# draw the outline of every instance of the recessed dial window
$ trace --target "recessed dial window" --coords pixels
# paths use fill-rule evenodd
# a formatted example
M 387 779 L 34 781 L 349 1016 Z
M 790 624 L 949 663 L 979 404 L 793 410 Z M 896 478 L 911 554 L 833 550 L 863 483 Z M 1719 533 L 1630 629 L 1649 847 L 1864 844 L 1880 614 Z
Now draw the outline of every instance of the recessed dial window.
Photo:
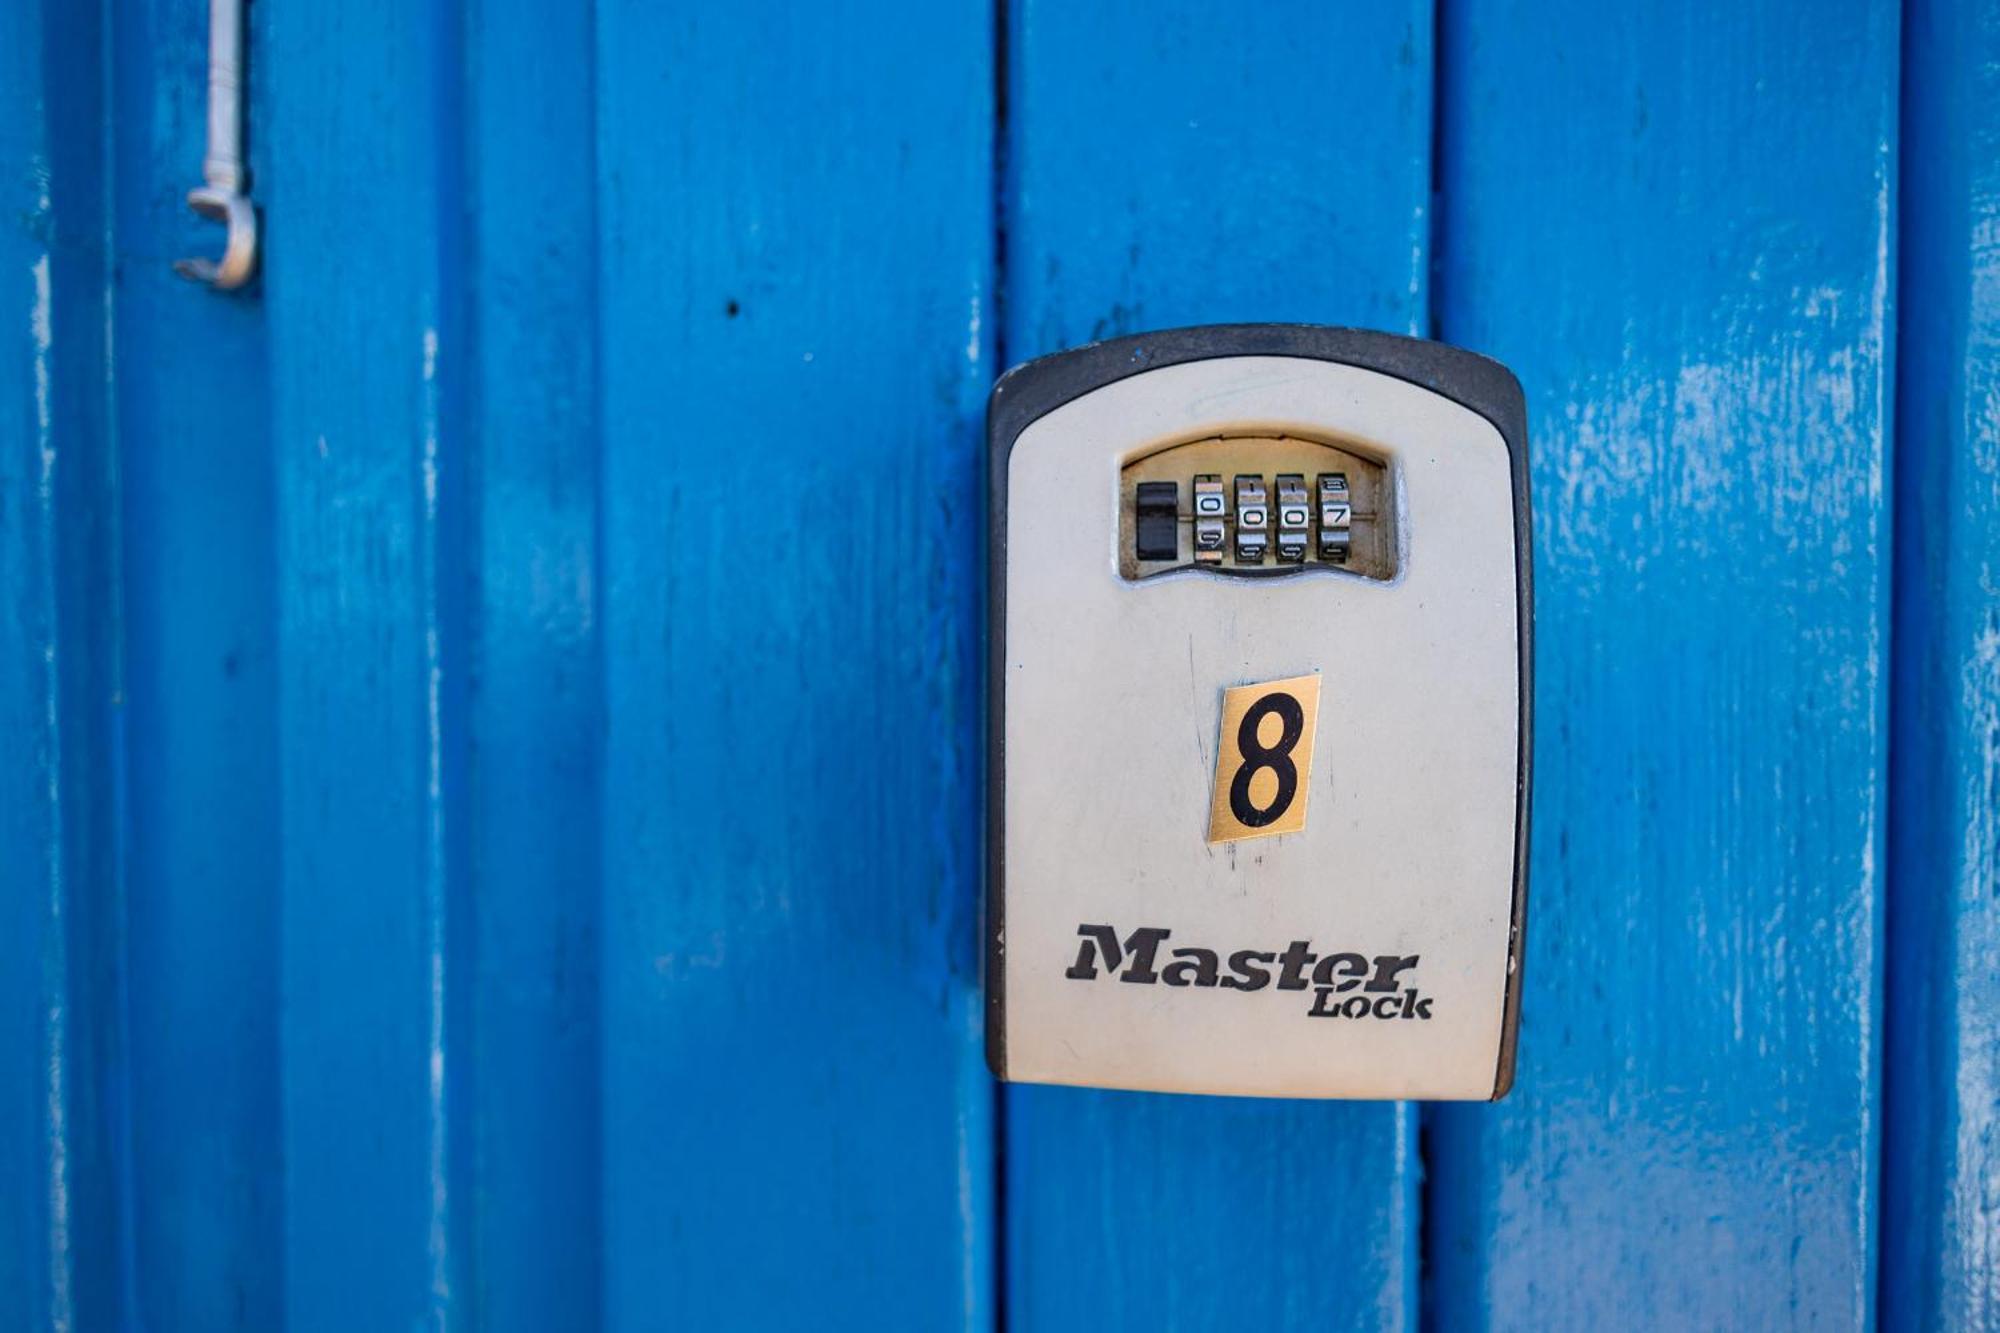
M 1133 581 L 1192 566 L 1220 574 L 1267 575 L 1331 570 L 1384 581 L 1394 576 L 1396 546 L 1389 469 L 1379 460 L 1338 443 L 1290 436 L 1241 435 L 1192 439 L 1127 460 L 1121 469 L 1120 574 Z

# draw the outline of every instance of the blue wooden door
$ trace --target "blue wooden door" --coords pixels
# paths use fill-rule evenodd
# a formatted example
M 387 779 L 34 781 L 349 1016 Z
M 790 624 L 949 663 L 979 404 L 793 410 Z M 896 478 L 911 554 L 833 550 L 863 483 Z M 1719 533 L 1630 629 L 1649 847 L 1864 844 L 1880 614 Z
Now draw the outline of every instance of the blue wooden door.
M 201 0 L 14 0 L 0 25 L 0 1326 L 42 1329 L 1263 1328 L 2000 1327 L 2000 395 L 2000 8 L 1984 0 L 1804 4 L 877 2 L 825 6 L 421 0 L 251 4 L 250 159 L 267 242 L 257 284 L 222 297 L 175 279 L 170 260 L 217 242 L 180 199 L 200 172 L 206 16 Z M 1529 952 L 1516 1090 L 1497 1107 L 1271 1102 L 992 1086 L 980 1053 L 982 414 L 990 381 L 1011 362 L 1111 335 L 1196 322 L 1339 323 L 1442 338 L 1503 359 L 1527 388 L 1534 462 L 1538 665 Z

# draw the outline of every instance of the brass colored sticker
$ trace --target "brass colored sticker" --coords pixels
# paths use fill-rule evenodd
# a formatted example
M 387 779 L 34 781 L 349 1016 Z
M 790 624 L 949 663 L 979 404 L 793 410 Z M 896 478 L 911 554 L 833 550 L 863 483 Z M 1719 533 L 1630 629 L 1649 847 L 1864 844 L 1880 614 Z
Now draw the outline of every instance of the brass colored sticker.
M 1321 678 L 1315 674 L 1229 688 L 1224 695 L 1208 836 L 1209 843 L 1222 843 L 1299 831 L 1305 825 Z

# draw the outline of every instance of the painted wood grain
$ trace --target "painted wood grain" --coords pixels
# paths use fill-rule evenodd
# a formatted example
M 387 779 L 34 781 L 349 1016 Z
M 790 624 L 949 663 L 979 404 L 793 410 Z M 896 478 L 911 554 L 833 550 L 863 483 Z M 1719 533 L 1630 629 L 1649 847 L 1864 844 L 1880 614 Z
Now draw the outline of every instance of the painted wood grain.
M 270 244 L 262 287 L 223 299 L 169 277 L 171 259 L 217 241 L 181 204 L 200 167 L 205 25 L 199 2 L 0 4 L 0 1326 L 15 1329 L 1286 1326 L 1979 1328 L 2000 1319 L 1999 991 L 2000 485 L 1994 245 L 2000 25 L 1978 0 L 1848 0 L 1684 9 L 1464 0 L 1433 6 L 855 5 L 829 11 L 479 0 L 252 6 L 250 158 Z M 1501 357 L 1529 389 L 1538 515 L 1538 759 L 1527 987 L 1517 1090 L 1496 1109 L 1416 1110 L 1021 1089 L 995 1096 L 978 1051 L 980 415 L 1002 364 L 1109 334 L 1211 320 L 1306 320 L 1425 332 Z
M 110 445 L 106 172 L 99 152 L 105 112 L 102 15 L 93 8 L 17 5 L 0 10 L 0 345 L 0 735 L 0 1171 L 0 1325 L 24 1328 L 107 1328 L 124 1313 L 117 1211 L 125 1110 L 120 1079 L 117 710 L 116 472 Z
M 1441 42 L 1439 335 L 1509 363 L 1528 392 L 1536 514 L 1537 724 L 1529 946 L 1516 1091 L 1499 1108 L 1442 1108 L 1433 1119 L 1429 1288 L 1440 1327 L 1860 1327 L 1872 1314 L 1888 625 L 1887 440 L 1898 21 L 1893 5 L 1864 0 L 1815 7 L 1810 23 L 1790 8 L 1456 1 L 1446 7 Z
M 223 230 L 190 214 L 182 196 L 201 177 L 208 32 L 206 8 L 165 0 L 120 0 L 111 10 L 111 167 L 114 177 L 116 395 L 124 620 L 125 867 L 130 1178 L 123 1203 L 129 1235 L 128 1304 L 140 1326 L 164 1330 L 265 1330 L 281 1323 L 279 1088 L 274 474 L 265 353 L 269 328 L 255 291 L 225 298 L 173 275 L 173 256 L 217 253 Z
M 1893 1330 L 2000 1327 L 2000 983 L 2000 362 L 2000 232 L 2000 10 L 1969 0 L 1918 0 L 1905 10 L 1896 487 L 1897 566 L 1886 1088 L 1880 1319 Z
M 266 79 L 261 183 L 269 241 L 265 273 L 277 497 L 278 769 L 281 791 L 281 988 L 284 1313 L 288 1329 L 462 1327 L 467 1316 L 466 1051 L 464 492 L 463 387 L 467 363 L 457 287 L 464 242 L 457 12 L 444 4 L 370 0 L 333 6 L 252 6 L 254 46 Z
M 602 623 L 606 714 L 603 846 L 604 1318 L 614 1330 L 696 1326 L 978 1328 L 991 1322 L 991 1092 L 981 1056 L 976 954 L 979 825 L 980 415 L 991 374 L 992 18 L 978 6 L 876 4 L 785 10 L 608 0 L 598 7 L 597 184 L 601 192 Z
M 472 1323 L 484 1330 L 598 1327 L 602 1162 L 598 1150 L 598 783 L 602 721 L 597 582 L 598 444 L 592 7 L 516 0 L 476 0 L 467 12 L 468 504 L 472 518 L 468 741 L 470 928 L 473 933 L 471 1142 Z
M 1010 362 L 1120 333 L 1204 322 L 1292 320 L 1422 332 L 1425 318 L 1431 88 L 1431 5 L 1074 5 L 1010 4 L 1004 189 L 1006 356 Z M 1412 1107 L 1267 1102 L 1020 1087 L 1007 1091 L 1005 1293 L 1010 1323 L 1027 1328 L 1400 1327 L 1416 1323 L 1418 1177 Z

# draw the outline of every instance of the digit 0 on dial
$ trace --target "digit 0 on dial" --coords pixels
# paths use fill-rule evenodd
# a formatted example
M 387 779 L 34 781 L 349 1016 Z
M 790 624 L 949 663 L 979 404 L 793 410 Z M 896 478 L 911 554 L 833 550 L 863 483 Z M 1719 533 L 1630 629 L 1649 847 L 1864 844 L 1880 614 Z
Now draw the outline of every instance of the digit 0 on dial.
M 1315 439 L 1303 435 L 1249 432 L 1212 435 L 1148 446 L 1120 463 L 1119 574 L 1129 581 L 1140 581 L 1188 569 L 1253 578 L 1316 572 L 1388 581 L 1397 574 L 1396 508 L 1391 470 L 1360 443 Z
M 1209 843 L 1222 843 L 1299 831 L 1305 826 L 1321 678 L 1315 674 L 1228 688 L 1223 699 L 1208 837 Z

